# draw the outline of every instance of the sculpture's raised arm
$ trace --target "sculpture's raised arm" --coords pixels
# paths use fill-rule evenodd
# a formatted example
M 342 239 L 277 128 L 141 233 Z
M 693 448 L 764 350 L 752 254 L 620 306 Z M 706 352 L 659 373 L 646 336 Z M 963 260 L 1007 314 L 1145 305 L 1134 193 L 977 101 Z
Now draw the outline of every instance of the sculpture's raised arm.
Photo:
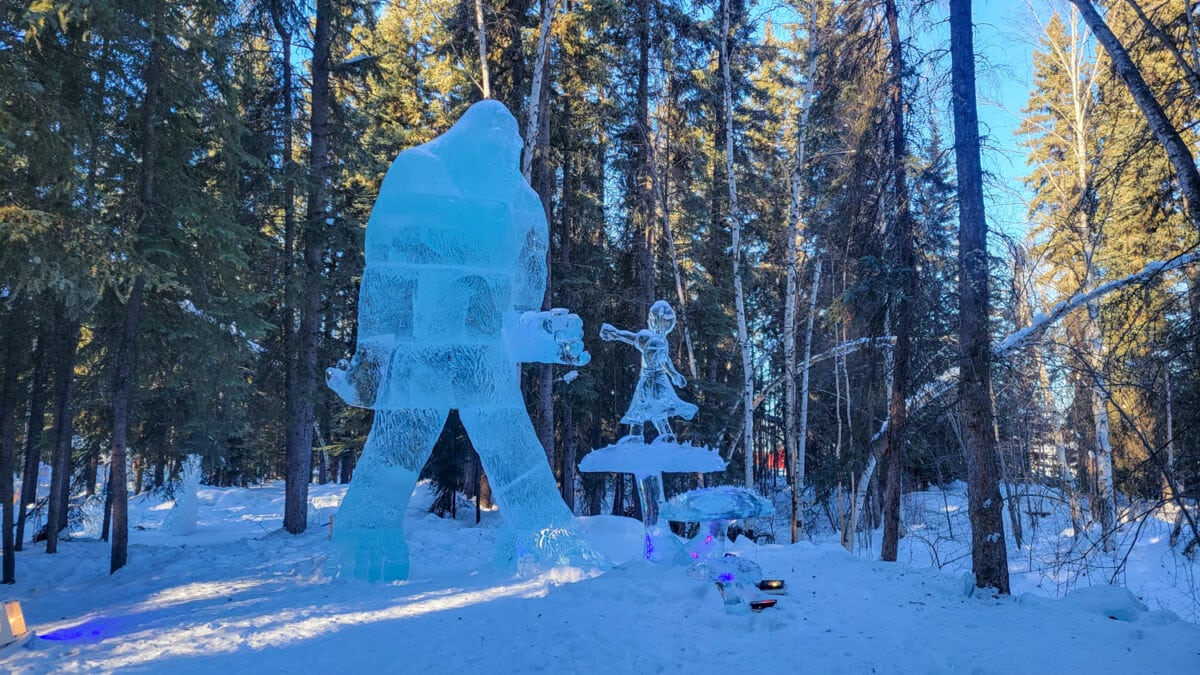
M 603 323 L 600 330 L 600 338 L 606 341 L 618 341 L 635 346 L 637 346 L 637 333 L 629 331 L 618 329 L 607 323 Z

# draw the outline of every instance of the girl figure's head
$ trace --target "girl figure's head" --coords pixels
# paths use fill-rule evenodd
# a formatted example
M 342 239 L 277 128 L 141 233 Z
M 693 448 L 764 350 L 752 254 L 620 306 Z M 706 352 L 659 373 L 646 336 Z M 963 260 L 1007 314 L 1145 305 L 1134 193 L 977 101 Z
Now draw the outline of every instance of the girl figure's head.
M 647 323 L 648 328 L 653 331 L 662 335 L 669 333 L 674 328 L 676 321 L 676 316 L 674 310 L 666 301 L 660 300 L 654 303 L 650 308 Z

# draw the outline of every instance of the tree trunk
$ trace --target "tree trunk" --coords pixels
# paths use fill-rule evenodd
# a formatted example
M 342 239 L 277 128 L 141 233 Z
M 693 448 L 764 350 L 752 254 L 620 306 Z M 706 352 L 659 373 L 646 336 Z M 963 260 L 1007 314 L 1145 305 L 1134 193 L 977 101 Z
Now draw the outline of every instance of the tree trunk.
M 73 434 L 72 415 L 72 398 L 74 387 L 74 370 L 79 334 L 79 322 L 66 318 L 66 308 L 59 305 L 56 324 L 63 333 L 60 338 L 58 355 L 55 367 L 54 384 L 55 428 L 52 449 L 51 472 L 51 482 L 48 500 L 47 523 L 47 553 L 57 553 L 58 533 L 66 524 L 70 482 L 71 439 Z
M 963 420 L 962 436 L 967 457 L 969 515 L 972 527 L 972 569 L 977 587 L 992 587 L 1002 594 L 1009 594 L 1009 577 L 996 452 L 992 427 L 990 388 L 989 282 L 986 245 L 987 231 L 984 209 L 976 100 L 972 17 L 970 0 L 950 0 L 952 90 L 959 217 L 959 292 L 960 326 L 959 335 L 960 365 L 959 394 Z
M 1095 429 L 1097 497 L 1093 510 L 1097 515 L 1101 525 L 1103 549 L 1108 552 L 1114 551 L 1116 547 L 1114 531 L 1116 525 L 1115 494 L 1113 480 L 1113 466 L 1107 398 L 1108 384 L 1104 369 L 1103 343 L 1099 320 L 1099 303 L 1088 303 L 1087 308 L 1087 318 L 1084 325 L 1086 344 L 1086 358 L 1090 372 L 1086 375 L 1091 379 L 1090 394 L 1091 410 Z
M 913 243 L 913 228 L 910 214 L 906 168 L 908 156 L 904 116 L 903 79 L 905 68 L 899 32 L 898 14 L 895 0 L 886 0 L 885 9 L 889 30 L 891 74 L 890 99 L 892 111 L 893 179 L 896 214 L 892 244 L 895 249 L 894 272 L 901 276 L 898 298 L 893 315 L 896 341 L 893 356 L 894 373 L 889 401 L 889 427 L 883 448 L 887 474 L 884 493 L 882 559 L 886 561 L 896 561 L 898 552 L 901 486 L 904 451 L 906 439 L 910 341 L 913 310 L 912 299 L 916 292 L 916 264 Z
M 730 68 L 730 49 L 731 33 L 729 0 L 721 0 L 721 22 L 722 30 L 720 38 L 721 68 L 725 130 L 724 159 L 729 201 L 726 219 L 732 235 L 733 277 L 737 326 L 737 346 L 741 355 L 742 373 L 742 394 L 743 416 L 742 442 L 744 457 L 744 484 L 747 489 L 754 489 L 754 430 L 753 426 L 754 404 L 754 372 L 750 350 L 744 290 L 743 286 L 741 226 L 734 168 L 734 153 L 732 87 Z
M 617 516 L 625 516 L 624 508 L 625 496 L 625 475 L 618 473 L 614 474 L 614 494 L 611 514 Z
M 0 583 L 7 584 L 15 583 L 15 553 L 13 537 L 14 513 L 13 506 L 13 473 L 16 444 L 16 419 L 17 380 L 20 369 L 19 360 L 21 356 L 18 335 L 24 336 L 23 326 L 24 322 L 24 302 L 17 301 L 10 309 L 5 324 L 3 350 L 3 374 L 0 378 L 0 498 L 2 502 L 0 517 L 3 530 L 0 536 L 0 547 L 2 551 L 2 577 Z
M 542 122 L 546 115 L 546 100 L 543 96 L 543 90 L 547 82 L 546 72 L 553 15 L 557 6 L 557 0 L 541 0 L 541 22 L 535 58 L 534 71 L 532 80 L 529 112 L 525 131 L 524 146 L 521 161 L 521 172 L 525 179 L 532 184 L 532 170 L 534 159 L 539 154 L 539 141 L 541 136 Z
M 477 31 L 482 83 L 481 84 L 482 95 L 484 99 L 491 99 L 491 90 L 488 63 L 487 60 L 487 45 L 482 0 L 475 0 L 474 5 Z
M 821 276 L 822 264 L 819 253 L 815 260 L 813 279 L 810 289 L 809 313 L 806 326 L 804 359 L 801 376 L 801 385 L 799 397 L 799 430 L 792 432 L 795 436 L 789 452 L 791 479 L 791 537 L 793 544 L 800 539 L 802 526 L 800 515 L 801 499 L 805 484 L 805 480 L 808 427 L 809 385 L 812 362 L 811 355 L 817 301 Z M 794 427 L 796 415 L 792 413 L 793 408 L 788 405 L 788 425 Z M 796 398 L 794 378 L 789 377 L 793 406 Z M 840 432 L 840 411 L 839 413 L 839 434 Z
M 46 355 L 49 350 L 49 335 L 51 330 L 43 325 L 43 332 L 38 336 L 34 356 L 34 364 L 30 390 L 29 416 L 26 429 L 24 466 L 22 476 L 22 486 L 14 547 L 17 552 L 23 550 L 23 546 L 28 506 L 35 503 L 41 459 L 42 445 L 41 440 L 44 428 L 45 398 Z
M 650 148 L 649 87 L 649 59 L 651 47 L 650 28 L 650 0 L 638 0 L 635 31 L 637 36 L 638 52 L 634 137 L 636 141 L 631 193 L 636 201 L 633 205 L 636 216 L 634 220 L 634 249 L 636 257 L 637 283 L 642 304 L 636 310 L 641 317 L 647 316 L 650 305 L 656 301 L 652 224 L 653 199 L 648 184 L 653 171 Z
M 1059 472 L 1060 482 L 1067 495 L 1070 515 L 1073 531 L 1073 537 L 1079 537 L 1083 531 L 1082 516 L 1079 501 L 1077 484 L 1072 475 L 1066 451 L 1066 444 L 1061 422 L 1059 421 L 1048 374 L 1045 364 L 1045 357 L 1040 358 L 1039 376 L 1047 413 L 1053 417 L 1052 426 L 1052 438 L 1055 445 L 1056 455 L 1059 466 Z
M 1004 501 L 1008 508 L 1010 525 L 1015 546 L 1019 551 L 1023 546 L 1023 530 L 1019 513 L 1019 500 L 1013 492 L 1012 485 L 1013 479 L 1008 470 L 1007 463 L 1004 456 L 1004 449 L 1001 441 L 999 421 L 993 414 L 992 423 L 993 438 L 996 445 L 1000 480 L 1001 487 L 1004 493 Z M 995 391 L 993 387 L 989 391 L 992 408 L 996 407 Z
M 293 534 L 299 534 L 307 528 L 308 490 L 311 473 L 314 409 L 318 379 L 317 365 L 321 311 L 323 258 L 327 239 L 328 165 L 329 143 L 331 21 L 333 13 L 332 0 L 317 0 L 312 63 L 310 181 L 307 218 L 303 230 L 304 256 L 304 288 L 297 342 L 297 376 L 293 385 L 287 436 L 287 463 L 285 479 L 284 529 Z
M 554 178 L 546 160 L 545 149 L 549 143 L 549 70 L 547 62 L 552 14 L 556 5 L 555 0 L 542 0 L 542 22 L 532 83 L 521 164 L 522 175 L 538 195 L 548 224 L 553 224 L 552 202 L 554 187 Z M 550 465 L 556 474 L 562 476 L 555 460 L 554 369 L 549 363 L 538 366 L 538 416 L 535 427 Z M 547 276 L 542 310 L 550 310 L 554 305 L 553 296 L 552 251 L 549 247 L 546 252 Z M 569 246 L 567 236 L 557 238 L 559 246 Z
M 135 279 L 126 304 L 126 310 L 116 359 L 113 392 L 113 435 L 112 442 L 113 486 L 113 531 L 110 566 L 110 573 L 115 572 L 125 565 L 127 559 L 128 539 L 128 499 L 126 475 L 127 439 L 130 411 L 130 398 L 145 279 L 140 272 Z M 161 37 L 157 32 L 161 8 L 156 7 L 151 23 L 150 49 L 144 77 L 146 91 L 143 103 L 141 124 L 143 137 L 140 204 L 141 211 L 137 234 L 140 241 L 153 231 L 156 219 L 155 215 L 157 144 L 156 118 L 160 85 L 162 52 Z M 144 248 L 139 240 L 135 245 L 139 251 Z
M 573 418 L 572 407 L 568 405 L 565 409 L 563 424 L 563 454 L 561 468 L 561 493 L 568 509 L 574 512 L 575 508 L 575 485 L 577 462 L 578 430 L 575 425 Z
M 271 3 L 271 17 L 281 44 L 280 50 L 283 109 L 281 136 L 282 143 L 281 150 L 284 181 L 284 218 L 282 274 L 283 284 L 283 293 L 281 301 L 281 343 L 284 366 L 285 420 L 290 421 L 293 398 L 290 394 L 297 377 L 295 351 L 295 290 L 296 189 L 297 178 L 294 151 L 294 76 L 292 60 L 292 34 L 287 11 L 291 0 L 277 0 Z
M 1193 227 L 1200 229 L 1200 176 L 1191 153 L 1177 131 L 1168 118 L 1126 50 L 1097 11 L 1091 0 L 1069 0 L 1079 9 L 1083 19 L 1109 56 L 1117 73 L 1127 86 L 1135 102 L 1143 114 L 1151 130 L 1166 152 L 1176 172 Z
M 807 160 L 807 140 L 812 98 L 815 85 L 817 56 L 819 47 L 817 40 L 817 16 L 815 3 L 809 3 L 809 14 L 806 77 L 802 98 L 796 137 L 797 149 L 790 176 L 789 226 L 787 233 L 786 283 L 784 317 L 785 407 L 787 414 L 784 432 L 791 484 L 791 540 L 794 544 L 800 536 L 799 501 L 804 487 L 805 459 L 800 448 L 805 443 L 798 438 L 796 408 L 802 407 L 800 427 L 800 434 L 806 434 L 807 414 L 807 385 L 812 343 L 812 332 L 820 264 L 819 257 L 810 296 L 810 312 L 808 323 L 804 370 L 805 385 L 802 403 L 798 405 L 796 386 L 796 307 L 799 300 L 799 240 L 804 229 L 803 208 L 805 195 L 803 170 Z
M 107 542 L 110 540 L 113 500 L 113 469 L 110 463 L 105 485 L 105 496 L 102 529 L 101 540 Z
M 1175 468 L 1176 454 L 1175 447 L 1173 410 L 1174 404 L 1172 375 L 1170 361 L 1165 367 L 1166 403 L 1166 446 L 1167 452 L 1166 473 L 1176 475 Z M 1162 499 L 1163 503 L 1169 503 L 1175 496 L 1170 484 L 1164 477 L 1162 484 Z M 1176 482 L 1181 489 L 1185 488 L 1181 479 L 1176 478 Z

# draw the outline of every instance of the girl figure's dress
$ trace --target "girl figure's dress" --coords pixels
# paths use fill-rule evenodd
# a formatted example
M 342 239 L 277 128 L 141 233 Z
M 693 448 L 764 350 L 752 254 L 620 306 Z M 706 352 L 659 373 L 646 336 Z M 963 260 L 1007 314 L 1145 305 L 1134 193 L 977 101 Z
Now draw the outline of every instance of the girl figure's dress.
M 698 411 L 698 407 L 679 398 L 671 381 L 671 371 L 675 370 L 670 360 L 666 336 L 644 328 L 636 334 L 632 343 L 642 354 L 641 372 L 629 409 L 621 420 L 621 424 L 636 425 L 672 417 L 680 417 L 690 421 Z

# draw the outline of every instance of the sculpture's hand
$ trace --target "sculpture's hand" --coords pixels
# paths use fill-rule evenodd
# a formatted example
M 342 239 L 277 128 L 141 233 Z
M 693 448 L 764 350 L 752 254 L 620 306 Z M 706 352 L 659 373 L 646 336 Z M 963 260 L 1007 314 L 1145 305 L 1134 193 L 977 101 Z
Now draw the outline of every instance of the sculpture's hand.
M 349 362 L 342 358 L 335 367 L 326 369 L 325 376 L 327 386 L 334 391 L 349 405 L 358 407 L 371 408 L 375 406 L 381 385 L 386 378 L 386 373 L 395 345 L 393 336 L 378 336 L 372 338 L 360 340 L 354 356 Z
M 581 366 L 590 362 L 591 357 L 582 341 L 583 335 L 583 325 L 582 320 L 578 315 L 561 310 L 551 310 L 552 316 L 548 321 L 554 330 L 554 338 L 559 347 L 560 362 L 568 365 Z M 557 311 L 562 311 L 563 314 L 553 315 Z
M 682 388 L 686 387 L 687 383 L 686 379 L 680 374 L 676 372 L 671 374 L 671 378 L 672 382 L 676 388 Z
M 516 362 L 537 363 L 553 363 L 577 366 L 587 365 L 591 358 L 583 343 L 583 321 L 578 315 L 570 313 L 565 309 L 557 308 L 549 311 L 532 312 L 506 317 L 504 335 L 510 357 Z
M 617 329 L 609 323 L 602 323 L 599 334 L 602 340 L 609 341 L 617 340 Z

